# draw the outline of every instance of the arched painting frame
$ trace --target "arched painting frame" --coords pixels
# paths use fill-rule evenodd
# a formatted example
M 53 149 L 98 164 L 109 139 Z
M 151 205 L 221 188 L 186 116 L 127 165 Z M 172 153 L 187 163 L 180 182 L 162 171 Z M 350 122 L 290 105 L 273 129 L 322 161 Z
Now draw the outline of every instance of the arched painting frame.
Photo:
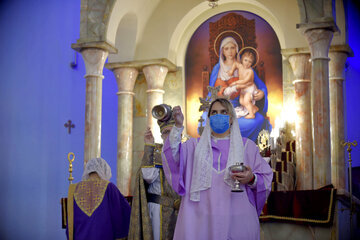
M 280 114 L 282 106 L 282 60 L 280 44 L 275 32 L 269 24 L 263 19 L 257 15 L 246 11 L 230 11 L 215 15 L 207 20 L 199 26 L 190 39 L 187 49 L 185 61 L 185 80 L 186 102 L 186 113 L 187 133 L 193 137 L 198 137 L 198 120 L 203 112 L 199 112 L 200 103 L 199 98 L 208 96 L 207 86 L 209 85 L 211 74 L 218 61 L 218 55 L 221 38 L 230 36 L 236 39 L 240 48 L 247 47 L 255 48 L 260 56 L 255 70 L 257 74 L 266 86 L 267 90 L 267 112 L 263 114 L 268 124 L 267 128 L 271 130 L 271 125 L 274 125 L 275 117 Z M 252 136 L 250 138 L 255 140 L 258 136 Z

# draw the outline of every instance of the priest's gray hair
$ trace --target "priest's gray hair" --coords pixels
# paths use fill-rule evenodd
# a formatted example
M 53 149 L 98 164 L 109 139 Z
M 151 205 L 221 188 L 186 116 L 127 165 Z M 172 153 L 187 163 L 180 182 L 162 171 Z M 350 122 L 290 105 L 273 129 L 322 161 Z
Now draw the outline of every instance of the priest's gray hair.
M 91 158 L 86 164 L 82 178 L 83 181 L 89 179 L 90 172 L 91 173 L 96 172 L 99 176 L 101 179 L 109 181 L 112 175 L 111 173 L 111 169 L 107 162 L 102 158 Z

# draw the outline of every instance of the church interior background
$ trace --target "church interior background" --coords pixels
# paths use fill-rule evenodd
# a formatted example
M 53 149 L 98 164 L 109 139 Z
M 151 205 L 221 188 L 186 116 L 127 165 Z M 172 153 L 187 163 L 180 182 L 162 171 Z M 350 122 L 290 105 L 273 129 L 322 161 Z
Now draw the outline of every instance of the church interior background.
M 196 122 L 199 117 L 194 110 L 201 106 L 197 96 L 190 96 L 186 84 L 187 51 L 192 37 L 202 24 L 217 16 L 225 16 L 229 13 L 244 14 L 249 19 L 254 16 L 268 24 L 276 39 L 278 46 L 263 48 L 260 58 L 268 76 L 276 72 L 276 78 L 268 78 L 264 83 L 273 90 L 269 92 L 270 121 L 274 132 L 279 130 L 280 125 L 292 125 L 293 138 L 296 142 L 296 190 L 318 189 L 332 183 L 337 190 L 337 194 L 349 200 L 348 165 L 348 153 L 340 141 L 360 142 L 359 107 L 360 52 L 359 37 L 360 5 L 358 0 L 274 0 L 218 0 L 218 7 L 212 8 L 204 0 L 107 0 L 62 0 L 47 0 L 19 1 L 1 0 L 0 5 L 0 29 L 2 33 L 0 40 L 2 77 L 0 86 L 1 110 L 1 161 L 0 188 L 2 192 L 0 203 L 1 214 L 0 239 L 65 239 L 65 231 L 61 227 L 61 214 L 60 199 L 67 194 L 69 172 L 68 153 L 74 152 L 73 174 L 75 182 L 80 181 L 84 164 L 89 158 L 102 156 L 112 167 L 112 180 L 125 196 L 131 196 L 132 176 L 139 165 L 143 151 L 143 133 L 149 124 L 156 133 L 157 127 L 149 112 L 154 105 L 164 102 L 173 106 L 178 105 L 185 109 L 187 123 Z M 360 164 L 360 146 L 356 146 L 351 153 L 352 159 L 353 178 L 358 180 L 353 186 L 354 194 L 359 194 Z M 210 62 L 208 68 L 198 63 L 198 81 L 206 79 L 211 70 Z M 271 62 L 264 51 L 279 55 L 279 67 L 270 69 Z M 308 236 L 320 236 L 322 231 L 315 227 L 313 232 L 306 229 Z M 287 224 L 287 230 L 279 231 L 289 237 L 293 228 Z M 257 32 L 256 39 L 259 48 L 264 40 Z M 346 223 L 349 214 L 343 214 L 343 219 Z M 194 56 L 191 62 L 195 63 L 199 60 Z M 156 134 L 155 139 L 160 142 L 160 136 Z M 335 225 L 339 228 L 338 220 Z

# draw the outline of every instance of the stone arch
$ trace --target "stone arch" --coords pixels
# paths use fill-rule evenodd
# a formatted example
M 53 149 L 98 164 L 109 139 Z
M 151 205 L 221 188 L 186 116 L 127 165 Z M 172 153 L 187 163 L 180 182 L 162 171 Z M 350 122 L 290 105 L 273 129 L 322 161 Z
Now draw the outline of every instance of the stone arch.
M 136 48 L 136 43 L 138 27 L 138 19 L 135 13 L 128 13 L 123 16 L 119 23 L 116 34 L 117 38 L 115 40 L 115 46 L 118 50 L 118 54 L 108 57 L 113 61 L 120 62 L 131 61 L 133 60 Z M 126 38 L 121 38 L 121 36 L 126 36 Z
M 267 7 L 259 3 L 255 2 L 250 3 L 245 1 L 235 2 L 231 0 L 226 1 L 214 9 L 210 9 L 206 2 L 204 2 L 198 5 L 185 15 L 179 23 L 173 33 L 170 41 L 168 55 L 168 59 L 173 62 L 180 67 L 184 67 L 186 50 L 188 42 L 193 34 L 200 25 L 209 18 L 223 12 L 237 10 L 239 10 L 251 12 L 261 17 L 270 24 L 270 25 L 274 30 L 279 40 L 282 49 L 287 48 L 286 43 L 285 34 L 278 20 Z
M 109 0 L 105 1 L 99 0 L 81 0 L 81 9 L 80 32 L 80 38 L 78 42 L 89 42 L 102 41 L 106 41 L 106 34 L 109 22 L 109 17 L 116 1 L 117 0 Z

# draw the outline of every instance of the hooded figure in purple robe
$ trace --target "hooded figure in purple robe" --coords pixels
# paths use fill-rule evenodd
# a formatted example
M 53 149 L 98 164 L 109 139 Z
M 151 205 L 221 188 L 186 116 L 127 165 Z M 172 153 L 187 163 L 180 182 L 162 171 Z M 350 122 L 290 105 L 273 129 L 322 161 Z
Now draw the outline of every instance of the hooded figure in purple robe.
M 232 105 L 228 100 L 220 98 L 213 101 L 210 106 L 206 126 L 200 138 L 196 139 L 192 138 L 184 143 L 180 143 L 184 117 L 179 106 L 173 108 L 175 124 L 168 138 L 165 142 L 163 150 L 163 166 L 167 179 L 174 189 L 182 198 L 175 230 L 174 239 L 210 239 L 260 239 L 260 231 L 259 216 L 270 192 L 273 173 L 268 163 L 261 157 L 258 147 L 252 140 L 241 137 L 239 126 L 236 122 L 236 116 Z M 228 167 L 242 163 L 246 166 L 246 171 L 237 173 L 231 173 Z M 235 180 L 239 180 L 242 192 L 232 192 Z
M 125 238 L 128 234 L 130 218 L 130 206 L 117 187 L 109 181 L 111 177 L 111 169 L 104 159 L 100 158 L 93 158 L 87 162 L 82 178 L 81 182 L 69 185 L 68 202 L 68 222 L 66 231 L 68 239 L 73 239 L 80 240 L 84 239 L 89 240 L 95 240 L 100 239 L 105 240 L 109 240 Z

